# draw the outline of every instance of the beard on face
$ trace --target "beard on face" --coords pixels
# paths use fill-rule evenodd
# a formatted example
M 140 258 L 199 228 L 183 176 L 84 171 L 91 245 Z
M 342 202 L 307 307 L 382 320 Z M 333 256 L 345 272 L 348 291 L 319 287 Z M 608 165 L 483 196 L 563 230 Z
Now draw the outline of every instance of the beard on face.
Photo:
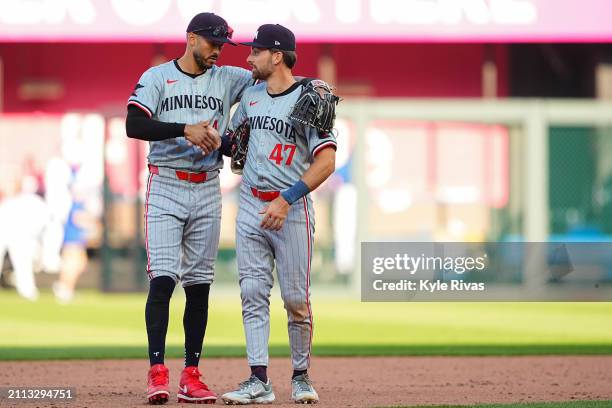
M 212 67 L 212 65 L 207 63 L 206 60 L 198 51 L 194 50 L 193 52 L 193 56 L 195 61 L 197 65 L 200 70 L 204 71 Z
M 253 79 L 262 80 L 260 81 L 265 81 L 268 79 L 272 72 L 271 70 L 259 69 L 254 66 L 252 66 L 252 75 Z

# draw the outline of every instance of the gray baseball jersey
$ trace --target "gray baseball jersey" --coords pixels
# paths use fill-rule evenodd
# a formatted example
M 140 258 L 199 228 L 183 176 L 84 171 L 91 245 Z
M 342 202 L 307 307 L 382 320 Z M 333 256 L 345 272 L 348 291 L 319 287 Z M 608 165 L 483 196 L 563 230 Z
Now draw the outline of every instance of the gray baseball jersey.
M 246 91 L 236 112 L 232 118 L 233 129 L 248 118 L 250 125 L 250 132 L 247 158 L 243 174 L 243 181 L 250 186 L 263 191 L 280 191 L 290 187 L 299 180 L 307 169 L 315 155 L 324 148 L 331 146 L 335 148 L 337 139 L 330 133 L 326 138 L 320 138 L 315 128 L 304 126 L 297 127 L 287 118 L 300 94 L 302 89 L 301 83 L 296 83 L 286 91 L 278 95 L 270 96 L 267 91 L 265 82 L 252 86 Z
M 128 104 L 140 107 L 153 119 L 164 122 L 194 124 L 203 121 L 208 121 L 223 135 L 229 122 L 229 112 L 232 105 L 238 101 L 246 88 L 254 83 L 251 72 L 241 68 L 229 66 L 214 66 L 201 75 L 194 76 L 181 71 L 176 59 L 149 69 L 141 77 L 133 93 L 128 100 Z M 211 171 L 221 169 L 223 162 L 218 150 L 204 156 L 200 149 L 194 146 L 190 146 L 184 137 L 150 142 L 149 163 L 159 166 L 192 171 Z
M 272 269 L 276 266 L 282 297 L 288 318 L 288 331 L 294 369 L 302 370 L 309 367 L 313 328 L 313 320 L 310 302 L 310 271 L 314 230 L 314 213 L 310 195 L 294 202 L 280 231 L 265 230 L 260 226 L 262 219 L 260 212 L 268 203 L 254 196 L 252 188 L 261 191 L 279 191 L 289 188 L 301 178 L 312 162 L 316 154 L 327 147 L 336 147 L 336 138 L 332 135 L 320 139 L 316 130 L 302 125 L 296 126 L 287 118 L 303 87 L 298 82 L 280 95 L 268 95 L 265 82 L 247 89 L 232 120 L 234 127 L 246 120 L 250 122 L 250 132 L 247 157 L 240 194 L 240 204 L 236 227 L 237 243 L 237 258 L 249 365 L 268 365 L 269 315 L 269 297 L 273 282 Z
M 184 137 L 150 142 L 149 164 L 157 166 L 148 179 L 145 207 L 145 243 L 147 254 L 147 272 L 150 279 L 160 276 L 169 276 L 187 286 L 195 284 L 212 282 L 220 232 L 221 196 L 218 174 L 223 162 L 218 151 L 205 155 L 196 147 L 190 146 Z M 127 104 L 137 106 L 157 121 L 193 124 L 208 120 L 220 133 L 224 132 L 229 122 L 230 107 L 239 100 L 246 88 L 254 83 L 251 73 L 244 69 L 226 66 L 220 67 L 214 66 L 201 75 L 191 75 L 182 71 L 176 60 L 148 69 L 142 76 Z M 194 183 L 180 179 L 176 170 L 192 172 L 207 172 L 207 181 Z

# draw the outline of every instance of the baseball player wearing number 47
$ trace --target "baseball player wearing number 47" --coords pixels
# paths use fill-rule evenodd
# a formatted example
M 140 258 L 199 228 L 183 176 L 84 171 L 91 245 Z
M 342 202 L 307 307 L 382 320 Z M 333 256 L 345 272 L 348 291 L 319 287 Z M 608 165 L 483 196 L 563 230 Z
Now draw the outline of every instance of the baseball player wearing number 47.
M 291 70 L 296 62 L 295 37 L 291 31 L 281 25 L 267 24 L 259 27 L 253 42 L 243 43 L 252 47 L 247 63 L 252 67 L 253 77 L 264 82 L 247 89 L 232 120 L 233 128 L 249 126 L 249 133 L 224 135 L 222 146 L 224 154 L 232 153 L 232 169 L 238 172 L 244 164 L 236 229 L 237 259 L 241 292 L 243 321 L 251 376 L 235 390 L 222 395 L 223 402 L 230 404 L 271 403 L 275 398 L 271 383 L 267 376 L 269 332 L 270 328 L 269 297 L 273 282 L 273 269 L 275 265 L 288 321 L 288 329 L 293 370 L 291 381 L 293 400 L 297 403 L 317 403 L 319 398 L 308 375 L 313 331 L 313 320 L 310 302 L 310 271 L 314 230 L 313 204 L 309 194 L 334 172 L 336 141 L 330 129 L 318 129 L 309 122 L 293 116 L 302 99 L 311 100 L 318 98 L 315 94 L 303 95 L 308 81 L 296 81 Z M 332 96 L 332 108 L 338 97 Z

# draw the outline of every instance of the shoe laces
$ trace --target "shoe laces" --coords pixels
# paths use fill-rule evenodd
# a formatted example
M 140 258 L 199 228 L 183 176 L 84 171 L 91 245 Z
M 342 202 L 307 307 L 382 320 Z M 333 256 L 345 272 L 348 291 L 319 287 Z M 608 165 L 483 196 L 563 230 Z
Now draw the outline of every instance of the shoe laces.
M 293 384 L 297 387 L 299 391 L 304 392 L 310 392 L 311 390 L 312 382 L 309 378 L 308 376 L 304 375 L 303 376 L 297 377 L 292 380 Z
M 187 376 L 186 381 L 190 386 L 191 389 L 202 389 L 208 391 L 209 391 L 209 389 L 207 385 L 198 379 L 202 376 L 198 369 L 189 369 L 191 370 L 187 370 Z
M 252 376 L 248 379 L 244 381 L 239 384 L 239 390 L 244 391 L 254 387 L 260 381 L 256 376 Z
M 165 385 L 167 382 L 167 373 L 164 371 L 160 370 L 156 370 L 152 372 L 151 377 L 151 382 L 153 386 Z

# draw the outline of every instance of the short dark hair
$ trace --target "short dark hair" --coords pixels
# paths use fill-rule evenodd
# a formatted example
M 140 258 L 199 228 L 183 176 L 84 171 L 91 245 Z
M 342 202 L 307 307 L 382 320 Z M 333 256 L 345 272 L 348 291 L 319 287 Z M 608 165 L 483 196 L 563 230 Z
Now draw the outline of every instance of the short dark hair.
M 297 55 L 295 51 L 289 51 L 273 48 L 269 50 L 273 53 L 276 52 L 281 52 L 283 55 L 283 61 L 288 68 L 291 69 L 294 67 L 297 61 Z

